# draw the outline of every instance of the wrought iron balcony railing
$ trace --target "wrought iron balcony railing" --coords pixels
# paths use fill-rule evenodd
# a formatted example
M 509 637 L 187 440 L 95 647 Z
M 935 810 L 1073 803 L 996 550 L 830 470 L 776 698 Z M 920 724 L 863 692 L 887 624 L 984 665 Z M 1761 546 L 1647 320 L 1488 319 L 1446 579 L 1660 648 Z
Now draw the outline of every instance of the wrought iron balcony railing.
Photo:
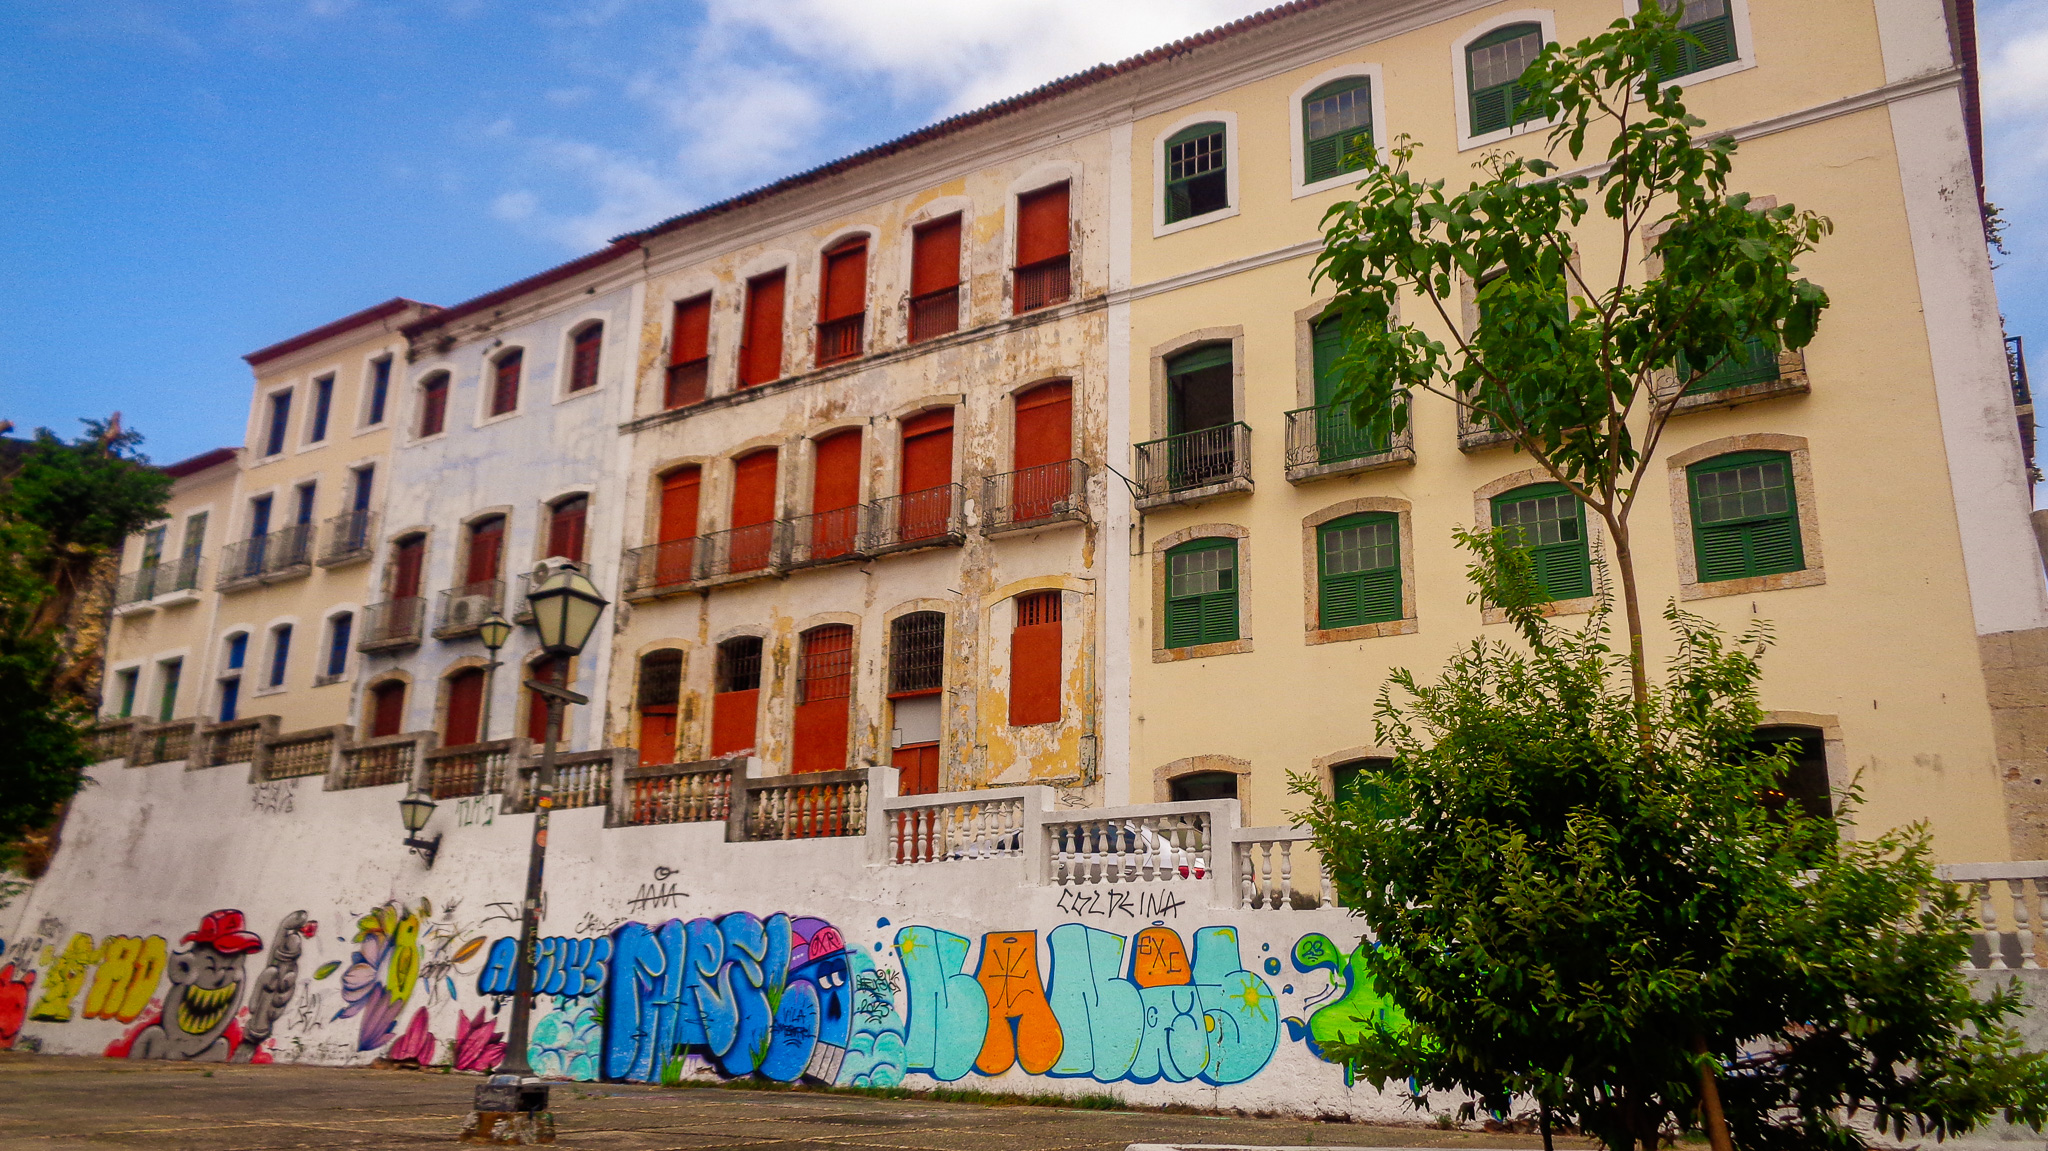
M 860 356 L 863 350 L 864 314 L 856 314 L 819 323 L 817 331 L 817 365 L 821 367 Z
M 910 342 L 917 342 L 958 331 L 960 314 L 958 285 L 913 298 L 910 302 Z
M 784 542 L 781 522 L 770 522 L 705 534 L 699 537 L 698 559 L 700 580 L 712 580 L 753 575 L 771 574 L 782 566 L 784 557 Z
M 1143 500 L 1167 500 L 1184 493 L 1239 481 L 1250 482 L 1250 427 L 1239 421 L 1138 444 L 1135 448 L 1136 478 Z
M 984 478 L 981 519 L 984 532 L 990 533 L 1034 527 L 1059 522 L 1080 522 L 1088 519 L 1086 502 L 1087 466 L 1080 459 L 1070 459 Z
M 1286 465 L 1290 468 L 1339 465 L 1391 451 L 1390 434 L 1375 435 L 1354 426 L 1349 406 L 1332 404 L 1298 409 L 1286 413 Z
M 140 603 L 176 592 L 197 590 L 202 562 L 198 555 L 168 562 L 148 565 L 121 575 L 117 584 L 114 603 L 118 606 Z
M 397 597 L 365 608 L 365 618 L 357 645 L 358 651 L 371 652 L 416 645 L 422 641 L 427 602 L 423 596 Z
M 627 550 L 623 555 L 622 574 L 622 594 L 629 596 L 651 596 L 687 588 L 700 578 L 698 570 L 699 537 L 688 537 Z
M 1071 258 L 1069 254 L 1062 255 L 1014 269 L 1014 311 L 1018 314 L 1067 301 L 1071 294 Z
M 792 568 L 864 558 L 866 508 L 863 504 L 785 520 L 786 566 Z
M 265 535 L 252 537 L 229 544 L 224 548 L 217 576 L 217 589 L 224 590 L 303 576 L 310 571 L 314 526 L 308 523 L 291 525 Z
M 915 548 L 960 544 L 964 538 L 963 485 L 953 483 L 876 500 L 870 504 L 865 549 L 872 554 Z
M 469 583 L 444 590 L 439 595 L 435 632 L 437 638 L 454 638 L 475 633 L 484 620 L 493 612 L 500 610 L 503 604 L 505 585 L 503 580 L 487 580 Z
M 335 566 L 369 558 L 373 551 L 375 512 L 367 509 L 356 509 L 329 518 L 327 542 L 319 561 L 322 566 Z

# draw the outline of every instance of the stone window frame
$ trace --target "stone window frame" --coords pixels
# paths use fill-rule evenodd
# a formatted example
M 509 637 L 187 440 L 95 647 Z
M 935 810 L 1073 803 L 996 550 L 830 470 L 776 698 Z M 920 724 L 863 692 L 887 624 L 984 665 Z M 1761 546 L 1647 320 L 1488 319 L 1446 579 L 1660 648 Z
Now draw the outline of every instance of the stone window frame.
M 1152 577 L 1151 660 L 1157 665 L 1222 655 L 1248 653 L 1254 650 L 1252 634 L 1248 571 L 1249 567 L 1249 530 L 1241 525 L 1226 523 L 1204 523 L 1190 526 L 1164 536 L 1152 544 Z M 1239 638 L 1233 641 L 1171 648 L 1164 647 L 1165 629 L 1168 552 L 1179 545 L 1205 538 L 1229 538 L 1235 542 Z
M 1543 468 L 1532 468 L 1504 475 L 1474 491 L 1475 526 L 1481 531 L 1492 528 L 1492 501 L 1495 497 L 1528 485 L 1559 482 Z M 1596 570 L 1594 595 L 1550 601 L 1537 607 L 1539 614 L 1546 617 L 1590 613 L 1601 600 L 1601 583 Z M 1604 562 L 1605 526 L 1587 507 L 1583 521 L 1586 526 L 1589 562 L 1596 568 Z M 1508 620 L 1502 609 L 1486 604 L 1481 600 L 1482 624 L 1504 624 Z
M 1171 802 L 1171 785 L 1175 780 L 1198 774 L 1227 773 L 1238 776 L 1239 804 L 1244 804 L 1244 785 L 1252 773 L 1251 761 L 1238 757 L 1213 753 L 1183 757 L 1155 767 L 1153 772 L 1154 790 L 1154 802 Z
M 481 670 L 485 677 L 484 693 L 486 697 L 493 694 L 496 686 L 487 660 L 477 655 L 465 655 L 450 661 L 435 677 L 435 696 L 429 729 L 434 732 L 438 746 L 452 746 L 445 743 L 453 680 L 456 675 L 471 670 Z M 482 728 L 483 714 L 479 713 L 479 742 L 490 742 L 489 732 Z M 524 712 L 520 710 L 514 720 L 524 719 Z
M 1286 465 L 1286 478 L 1296 484 L 1316 479 L 1357 474 L 1413 464 L 1415 459 L 1411 400 L 1411 418 L 1407 425 L 1393 434 L 1388 451 L 1334 464 Z M 1328 312 L 1335 297 L 1324 297 L 1294 312 L 1293 323 L 1296 390 L 1295 405 L 1296 409 L 1313 406 L 1315 401 L 1313 325 Z M 1399 309 L 1397 301 L 1392 319 L 1398 323 Z
M 1304 643 L 1313 645 L 1417 633 L 1418 627 L 1411 502 L 1397 497 L 1368 496 L 1350 499 L 1326 506 L 1302 518 Z M 1367 512 L 1390 513 L 1396 516 L 1402 587 L 1402 615 L 1398 620 L 1336 628 L 1321 628 L 1319 615 L 1320 579 L 1318 537 L 1321 526 L 1346 516 Z
M 1693 601 L 1826 584 L 1818 510 L 1807 438 L 1775 433 L 1750 433 L 1708 441 L 1668 456 L 1667 466 L 1681 601 Z M 1698 578 L 1688 468 L 1724 455 L 1748 451 L 1785 452 L 1790 458 L 1805 567 L 1798 571 L 1703 583 Z
M 1375 758 L 1391 760 L 1397 756 L 1395 750 L 1375 745 L 1359 745 L 1338 750 L 1311 760 L 1311 769 L 1316 775 L 1323 794 L 1333 799 L 1337 798 L 1334 781 L 1334 767 L 1340 764 L 1363 759 Z
M 1148 350 L 1150 383 L 1149 434 L 1139 443 L 1166 439 L 1171 433 L 1169 377 L 1167 367 L 1169 358 L 1202 344 L 1228 342 L 1232 348 L 1232 422 L 1248 423 L 1244 326 L 1240 324 L 1200 328 L 1185 332 Z M 1244 476 L 1199 487 L 1152 496 L 1139 496 L 1138 507 L 1142 510 L 1201 502 L 1224 495 L 1255 490 L 1250 474 L 1250 448 L 1247 442 Z M 1131 467 L 1136 471 L 1137 452 L 1135 442 L 1131 448 Z
M 1809 394 L 1811 387 L 1803 350 L 1782 348 L 1778 357 L 1779 379 L 1687 396 L 1681 395 L 1672 405 L 1670 415 L 1705 410 L 1722 410 L 1763 399 Z M 1661 276 L 1662 261 L 1657 249 L 1657 240 L 1670 226 L 1670 221 L 1659 221 L 1645 229 L 1642 260 L 1645 277 Z M 1651 388 L 1658 401 L 1667 400 L 1680 387 L 1675 371 L 1659 371 L 1652 376 Z M 1760 212 L 1777 206 L 1777 196 L 1768 195 L 1751 198 L 1750 209 Z M 1746 37 L 1746 15 L 1737 13 L 1738 35 Z M 1755 66 L 1745 58 L 1737 70 Z M 1708 73 L 1719 75 L 1723 69 L 1708 69 Z

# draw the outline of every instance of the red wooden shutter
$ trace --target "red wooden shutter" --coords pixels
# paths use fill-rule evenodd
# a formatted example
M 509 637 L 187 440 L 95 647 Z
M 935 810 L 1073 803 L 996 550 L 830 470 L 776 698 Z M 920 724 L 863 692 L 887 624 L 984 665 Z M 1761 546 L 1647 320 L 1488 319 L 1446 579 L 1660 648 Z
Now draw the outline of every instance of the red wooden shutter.
M 678 469 L 662 478 L 658 542 L 670 542 L 692 538 L 698 534 L 699 498 L 701 483 L 701 468 L 691 466 Z
M 505 523 L 502 517 L 495 517 L 471 527 L 464 583 L 474 584 L 497 579 L 504 540 Z
M 867 241 L 863 238 L 844 245 L 825 256 L 824 288 L 821 301 L 820 321 L 829 321 L 863 313 L 865 309 L 865 293 L 867 270 Z
M 422 386 L 422 404 L 419 433 L 422 437 L 440 434 L 445 428 L 446 405 L 448 384 L 445 375 L 431 380 Z
M 792 766 L 794 772 L 842 770 L 847 764 L 848 709 L 853 670 L 853 629 L 847 625 L 824 625 L 800 636 L 799 699 L 795 713 Z
M 540 693 L 528 690 L 528 710 L 527 737 L 537 744 L 545 740 L 547 716 L 546 698 Z M 531 666 L 531 678 L 553 685 L 560 686 L 565 682 L 565 661 L 561 656 L 543 660 Z M 565 710 L 564 719 L 565 728 L 557 738 L 566 740 L 568 716 Z
M 682 657 L 680 652 L 670 649 L 649 654 L 641 659 L 639 692 L 640 728 L 639 750 L 641 765 L 676 763 L 679 703 L 681 683 Z
M 862 436 L 858 428 L 828 435 L 816 441 L 810 547 L 812 559 L 824 559 L 848 554 L 855 547 L 859 524 L 860 473 Z
M 564 558 L 578 562 L 583 561 L 584 555 L 588 500 L 579 496 L 564 500 L 553 508 L 550 515 L 547 556 Z
M 1069 186 L 1064 183 L 1019 197 L 1018 206 L 1017 267 L 1024 267 L 1069 254 Z
M 913 234 L 912 296 L 920 296 L 957 286 L 960 281 L 959 265 L 960 261 L 961 216 L 955 215 L 918 228 Z
M 517 408 L 523 359 L 523 353 L 516 350 L 502 356 L 496 363 L 491 414 L 495 416 L 511 412 Z
M 424 539 L 416 536 L 400 541 L 394 558 L 390 593 L 393 600 L 420 596 L 423 571 Z
M 1061 657 L 1062 631 L 1061 592 L 1045 591 L 1018 596 L 1011 645 L 1009 723 L 1014 726 L 1058 722 L 1061 717 Z
M 485 680 L 484 671 L 469 668 L 450 677 L 448 684 L 447 711 L 443 738 L 445 746 L 459 746 L 480 742 L 479 725 Z
M 777 451 L 771 447 L 742 457 L 735 462 L 735 474 L 730 527 L 739 528 L 768 523 L 775 518 L 777 475 Z
M 1014 448 L 1013 469 L 1020 471 L 1029 468 L 1062 462 L 1072 458 L 1072 413 L 1071 384 L 1061 381 L 1041 385 L 1018 395 L 1015 402 Z
M 785 272 L 779 270 L 749 281 L 745 328 L 741 353 L 739 384 L 743 387 L 756 386 L 779 378 L 782 370 Z
M 374 738 L 400 734 L 403 725 L 406 685 L 399 681 L 391 681 L 380 685 L 374 690 L 370 737 Z
M 674 763 L 676 759 L 677 735 L 677 718 L 674 706 L 663 709 L 644 709 L 641 716 L 639 746 L 641 765 L 657 765 Z
M 892 764 L 899 769 L 899 795 L 914 795 L 935 794 L 938 790 L 939 745 L 935 743 L 898 747 L 891 752 Z
M 575 392 L 587 389 L 596 385 L 603 331 L 602 324 L 593 324 L 578 334 L 574 339 L 571 375 L 567 391 Z
M 675 364 L 687 363 L 708 357 L 708 335 L 711 307 L 711 296 L 707 294 L 689 300 L 677 302 L 674 307 L 674 317 L 670 363 Z
M 954 419 L 954 409 L 946 408 L 920 414 L 903 422 L 903 447 L 900 492 L 907 494 L 945 485 L 952 481 L 952 439 Z
M 760 690 L 754 689 L 716 693 L 714 697 L 710 756 L 716 757 L 754 748 L 756 744 L 756 726 Z

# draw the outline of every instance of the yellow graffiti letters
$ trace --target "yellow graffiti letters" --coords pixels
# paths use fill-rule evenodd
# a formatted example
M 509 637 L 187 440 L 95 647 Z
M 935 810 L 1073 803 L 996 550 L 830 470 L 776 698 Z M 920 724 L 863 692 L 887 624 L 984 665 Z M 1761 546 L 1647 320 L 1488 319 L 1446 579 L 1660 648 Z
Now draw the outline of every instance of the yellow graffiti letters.
M 116 1019 L 124 1023 L 133 1021 L 148 1004 L 166 965 L 167 945 L 163 936 L 151 935 L 144 937 L 113 936 L 103 944 L 102 956 L 83 1010 L 85 1018 Z
M 102 952 L 95 944 L 92 936 L 84 933 L 75 933 L 62 953 L 55 952 L 54 948 L 45 948 L 42 959 L 45 966 L 42 994 L 30 1014 L 30 1019 L 53 1022 L 68 1022 L 72 1017 L 72 1002 L 85 987 L 88 971 L 100 960 Z

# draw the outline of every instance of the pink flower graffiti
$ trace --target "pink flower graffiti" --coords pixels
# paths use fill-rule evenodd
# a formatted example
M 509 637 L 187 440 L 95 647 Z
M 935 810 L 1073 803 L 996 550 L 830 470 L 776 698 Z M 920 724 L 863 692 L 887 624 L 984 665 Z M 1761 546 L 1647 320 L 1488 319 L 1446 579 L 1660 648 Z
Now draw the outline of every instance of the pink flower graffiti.
M 487 1071 L 495 1068 L 504 1058 L 508 1046 L 505 1036 L 496 1029 L 494 1020 L 489 1019 L 485 1008 L 479 1007 L 474 1020 L 458 1012 L 457 1032 L 454 1059 L 454 1068 L 467 1071 Z

